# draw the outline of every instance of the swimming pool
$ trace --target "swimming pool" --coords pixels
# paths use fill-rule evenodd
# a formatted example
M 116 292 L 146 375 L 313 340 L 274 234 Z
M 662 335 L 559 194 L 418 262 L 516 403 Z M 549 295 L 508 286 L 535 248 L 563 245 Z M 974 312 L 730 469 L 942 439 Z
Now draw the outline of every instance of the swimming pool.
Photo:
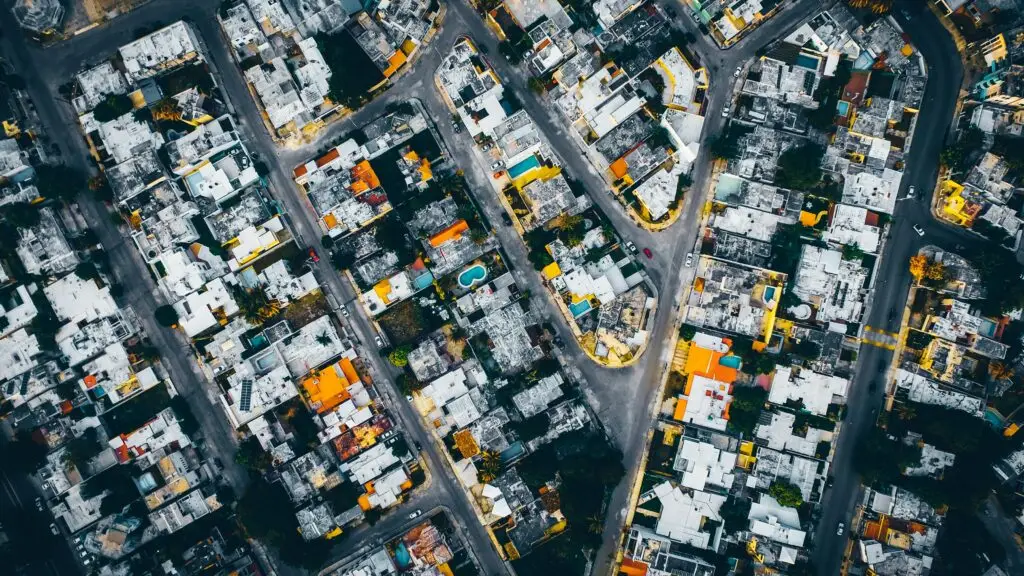
M 773 286 L 767 286 L 764 290 L 764 301 L 769 302 L 774 300 L 774 296 L 776 292 L 776 288 Z
M 582 301 L 574 303 L 569 304 L 568 307 L 574 318 L 577 318 L 586 313 L 590 311 L 592 307 L 589 300 L 582 300 Z
M 837 105 L 837 109 L 838 115 L 843 117 L 847 116 L 849 111 L 850 103 L 846 101 L 840 100 Z
M 529 171 L 540 166 L 540 161 L 535 155 L 531 155 L 526 159 L 509 168 L 508 173 L 510 178 L 515 179 Z
M 803 67 L 813 71 L 817 71 L 820 64 L 820 59 L 811 56 L 803 53 L 796 56 L 795 65 Z
M 459 273 L 457 281 L 461 288 L 467 289 L 471 288 L 476 284 L 483 281 L 487 275 L 487 269 L 481 264 L 476 264 Z
M 741 366 L 742 362 L 740 357 L 735 355 L 723 356 L 718 362 L 722 365 L 730 368 L 739 369 Z

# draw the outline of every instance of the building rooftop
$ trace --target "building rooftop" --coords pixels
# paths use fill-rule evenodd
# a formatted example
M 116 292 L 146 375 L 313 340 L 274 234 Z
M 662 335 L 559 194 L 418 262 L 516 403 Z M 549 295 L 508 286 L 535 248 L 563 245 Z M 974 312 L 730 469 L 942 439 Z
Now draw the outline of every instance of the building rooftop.
M 845 260 L 839 250 L 826 249 L 804 244 L 792 288 L 793 294 L 803 301 L 811 304 L 816 309 L 815 320 L 824 323 L 833 322 L 856 323 L 861 319 L 865 286 L 870 272 L 859 260 Z
M 98 280 L 92 279 L 84 279 L 75 274 L 70 274 L 42 288 L 47 298 L 50 302 L 56 315 L 60 320 L 75 324 L 83 322 L 91 322 L 117 314 L 119 308 L 110 295 L 110 288 L 106 286 L 101 287 Z
M 59 275 L 69 272 L 75 268 L 79 261 L 75 251 L 71 247 L 66 238 L 52 208 L 44 207 L 39 210 L 40 223 L 32 227 L 19 229 L 20 239 L 16 251 L 27 272 L 34 275 Z
M 294 122 L 295 128 L 301 128 L 311 121 L 312 117 L 301 97 L 283 58 L 279 57 L 258 66 L 251 67 L 243 73 L 258 95 L 271 125 L 276 129 L 280 129 Z
M 258 25 L 246 3 L 239 3 L 228 8 L 219 18 L 225 34 L 235 50 L 236 58 L 241 60 L 256 53 L 259 46 L 266 42 L 266 37 L 263 32 L 260 25 Z
M 200 57 L 199 44 L 190 26 L 182 21 L 178 21 L 119 48 L 119 53 L 129 80 L 136 82 L 142 79 L 152 77 L 179 66 L 188 61 Z
M 878 217 L 863 207 L 837 204 L 832 214 L 828 229 L 824 235 L 824 240 L 844 245 L 854 245 L 867 253 L 876 253 L 879 247 L 881 230 Z
M 809 370 L 796 367 L 777 366 L 774 374 L 769 392 L 768 401 L 781 406 L 788 401 L 801 401 L 804 410 L 823 417 L 827 413 L 830 403 L 844 403 L 849 383 L 847 379 L 834 376 L 826 376 Z
M 726 500 L 726 496 L 698 491 L 686 494 L 678 487 L 674 487 L 668 482 L 664 482 L 654 487 L 653 492 L 663 506 L 655 530 L 658 534 L 679 542 L 700 548 L 716 548 L 723 528 L 720 509 Z
M 239 428 L 286 401 L 297 396 L 298 392 L 287 369 L 274 349 L 271 349 L 235 366 L 234 372 L 227 377 L 227 392 L 221 397 L 233 426 Z
M 686 321 L 698 327 L 709 326 L 759 339 L 771 333 L 785 277 L 781 274 L 738 266 L 714 259 L 703 257 L 698 261 L 696 278 L 687 303 Z
M 462 39 L 456 43 L 443 60 L 437 71 L 437 78 L 457 110 L 462 121 L 471 136 L 491 132 L 508 116 L 501 104 L 503 89 L 497 77 L 484 60 L 480 58 L 475 47 L 468 39 Z
M 737 453 L 725 451 L 708 442 L 700 442 L 684 438 L 680 443 L 673 464 L 673 469 L 682 474 L 682 487 L 702 492 L 708 484 L 728 490 L 732 488 L 735 477 L 733 471 L 736 466 Z
M 809 426 L 799 436 L 795 429 L 796 421 L 796 414 L 784 411 L 772 411 L 768 421 L 761 420 L 755 429 L 755 437 L 764 442 L 767 447 L 777 451 L 788 451 L 811 457 L 816 457 L 818 444 L 823 441 L 831 441 L 834 435 L 830 432 Z
M 546 410 L 548 406 L 563 395 L 562 385 L 564 381 L 561 373 L 556 373 L 549 376 L 542 378 L 533 386 L 525 389 L 512 397 L 513 402 L 522 415 L 527 419 Z
M 983 399 L 954 390 L 945 387 L 923 375 L 900 368 L 896 371 L 895 381 L 899 389 L 911 401 L 941 406 L 947 408 L 959 410 L 977 417 L 982 417 L 985 407 L 985 403 Z
M 81 93 L 71 101 L 79 115 L 84 114 L 92 109 L 109 95 L 115 95 L 126 94 L 129 90 L 129 86 L 122 73 L 116 69 L 109 59 L 98 65 L 79 73 L 75 78 Z
M 38 341 L 34 335 L 29 335 L 26 330 L 22 328 L 0 339 L 0 382 L 9 380 L 31 370 L 36 364 L 36 357 L 41 351 Z
M 215 278 L 205 284 L 202 288 L 190 293 L 173 305 L 178 315 L 178 324 L 189 337 L 194 337 L 216 327 L 221 326 L 220 319 L 229 317 L 239 312 L 239 307 L 227 286 L 221 278 Z
M 774 499 L 766 494 L 761 493 L 758 502 L 753 502 L 747 518 L 750 522 L 749 529 L 754 534 L 785 545 L 799 548 L 803 547 L 806 537 L 806 533 L 800 529 L 801 524 L 797 509 L 782 506 Z
M 149 188 L 166 181 L 164 170 L 154 148 L 148 148 L 129 160 L 105 170 L 106 177 L 116 199 L 120 203 L 125 203 Z

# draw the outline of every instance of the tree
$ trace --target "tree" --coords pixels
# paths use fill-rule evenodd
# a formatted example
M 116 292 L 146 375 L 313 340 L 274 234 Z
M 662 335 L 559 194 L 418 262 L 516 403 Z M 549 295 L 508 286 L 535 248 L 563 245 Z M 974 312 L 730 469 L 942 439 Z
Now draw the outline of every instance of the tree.
M 783 506 L 796 508 L 803 504 L 803 498 L 799 488 L 787 481 L 777 479 L 771 483 L 768 492 L 779 504 Z
M 403 368 L 408 365 L 408 355 L 411 349 L 406 345 L 396 347 L 388 354 L 388 359 L 391 364 L 396 367 Z
M 80 262 L 75 268 L 74 273 L 80 278 L 84 280 L 97 280 L 100 276 L 99 272 L 96 267 L 92 262 Z
M 268 471 L 272 464 L 272 456 L 260 446 L 259 441 L 254 437 L 250 437 L 239 443 L 238 451 L 235 454 L 235 462 L 244 467 L 250 470 L 261 473 Z
M 767 398 L 767 390 L 757 386 L 737 386 L 733 392 L 733 399 L 730 405 L 730 417 L 728 425 L 731 429 L 742 433 L 746 436 L 751 436 Z
M 945 280 L 946 270 L 942 263 L 930 261 L 925 268 L 925 277 L 930 280 L 937 281 Z
M 730 531 L 748 525 L 748 516 L 751 505 L 751 500 L 734 495 L 730 495 L 720 508 L 720 512 L 725 528 Z
M 528 84 L 532 91 L 539 95 L 546 93 L 547 89 L 543 81 L 536 77 L 535 76 L 531 76 L 528 82 Z
M 692 341 L 695 336 L 697 332 L 697 328 L 689 324 L 683 324 L 680 328 L 679 333 L 680 337 L 685 341 Z
M 918 281 L 922 280 L 924 278 L 926 269 L 929 262 L 928 258 L 921 254 L 910 257 L 909 270 L 912 276 Z
M 989 366 L 989 376 L 994 381 L 1007 380 L 1013 378 L 1015 372 L 1012 366 L 1006 363 L 997 361 L 991 363 Z
M 44 164 L 36 167 L 35 183 L 40 194 L 45 198 L 72 200 L 87 188 L 87 182 L 84 174 L 78 170 L 63 164 Z
M 108 94 L 93 110 L 93 116 L 99 123 L 108 122 L 118 118 L 131 111 L 134 107 L 132 101 L 127 95 L 119 94 Z
M 167 327 L 174 327 L 178 321 L 178 315 L 174 308 L 170 305 L 163 305 L 156 308 L 154 315 L 157 322 L 161 325 Z
M 793 353 L 803 358 L 810 360 L 814 360 L 820 358 L 821 348 L 819 344 L 809 340 L 804 339 L 797 342 L 793 347 Z
M 478 472 L 478 478 L 482 483 L 490 482 L 500 474 L 502 466 L 501 461 L 500 454 L 494 451 L 486 450 L 481 453 L 481 466 Z
M 25 202 L 15 202 L 4 206 L 0 210 L 0 214 L 12 225 L 17 228 L 28 228 L 38 225 L 40 221 L 40 212 L 36 206 Z
M 842 258 L 846 260 L 862 260 L 865 254 L 858 244 L 854 243 L 855 244 L 844 245 L 842 251 Z
M 262 287 L 244 289 L 239 292 L 237 300 L 244 317 L 251 324 L 255 326 L 259 326 L 278 315 L 281 310 L 280 302 L 276 299 L 270 299 Z
M 809 190 L 817 186 L 821 179 L 822 171 L 820 167 L 825 150 L 823 146 L 815 143 L 806 143 L 801 145 L 789 148 L 780 155 L 778 163 L 778 170 L 775 177 L 775 184 L 780 187 L 796 190 Z
M 401 392 L 407 396 L 411 396 L 415 392 L 419 391 L 423 386 L 415 377 L 410 374 L 404 372 L 396 378 L 396 385 Z M 466 346 L 467 350 L 470 347 Z

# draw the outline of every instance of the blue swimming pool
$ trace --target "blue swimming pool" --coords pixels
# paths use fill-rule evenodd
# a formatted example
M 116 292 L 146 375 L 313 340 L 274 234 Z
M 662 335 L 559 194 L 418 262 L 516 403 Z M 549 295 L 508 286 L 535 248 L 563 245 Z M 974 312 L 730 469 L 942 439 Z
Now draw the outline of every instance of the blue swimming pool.
M 476 284 L 483 281 L 487 275 L 487 269 L 481 264 L 476 264 L 459 273 L 457 281 L 459 285 L 463 288 L 467 289 L 472 287 Z
M 741 367 L 742 361 L 740 357 L 734 355 L 731 355 L 723 357 L 718 361 L 722 365 L 731 368 L 738 369 Z
M 567 306 L 575 319 L 586 313 L 590 311 L 592 307 L 589 300 L 583 300 L 576 303 L 572 303 Z
M 531 155 L 526 159 L 509 168 L 508 173 L 510 178 L 515 179 L 529 171 L 540 166 L 540 161 L 535 155 Z
M 795 63 L 798 67 L 799 66 L 806 68 L 810 70 L 817 71 L 820 64 L 820 59 L 802 53 L 797 56 Z
M 837 105 L 837 111 L 838 115 L 844 117 L 848 115 L 850 104 L 849 102 L 840 100 Z
M 766 302 L 774 300 L 774 296 L 777 289 L 773 286 L 767 286 L 764 290 L 764 301 Z

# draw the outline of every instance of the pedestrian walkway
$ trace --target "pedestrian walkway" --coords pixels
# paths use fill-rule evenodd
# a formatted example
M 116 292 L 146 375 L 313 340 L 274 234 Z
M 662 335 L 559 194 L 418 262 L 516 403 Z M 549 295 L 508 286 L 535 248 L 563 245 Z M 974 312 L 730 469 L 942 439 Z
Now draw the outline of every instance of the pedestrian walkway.
M 861 342 L 892 351 L 894 350 L 898 341 L 898 333 L 890 332 L 868 326 L 865 326 L 863 334 L 861 338 Z

